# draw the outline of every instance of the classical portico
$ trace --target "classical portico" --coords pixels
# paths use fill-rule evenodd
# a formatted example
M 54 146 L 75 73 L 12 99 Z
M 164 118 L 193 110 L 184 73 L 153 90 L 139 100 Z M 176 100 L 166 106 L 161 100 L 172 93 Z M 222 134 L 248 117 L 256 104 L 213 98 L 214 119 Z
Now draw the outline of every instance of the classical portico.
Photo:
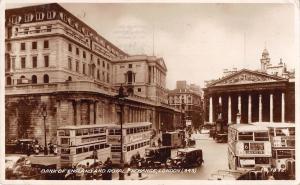
M 206 118 L 206 122 L 212 123 L 216 121 L 217 117 L 216 110 L 217 106 L 222 104 L 221 108 L 222 116 L 226 123 L 236 123 L 236 117 L 237 113 L 241 113 L 241 123 L 262 122 L 295 122 L 295 114 L 294 83 L 284 78 L 267 74 L 265 73 L 243 69 L 233 74 L 226 76 L 223 78 L 210 83 L 204 91 L 205 95 Z

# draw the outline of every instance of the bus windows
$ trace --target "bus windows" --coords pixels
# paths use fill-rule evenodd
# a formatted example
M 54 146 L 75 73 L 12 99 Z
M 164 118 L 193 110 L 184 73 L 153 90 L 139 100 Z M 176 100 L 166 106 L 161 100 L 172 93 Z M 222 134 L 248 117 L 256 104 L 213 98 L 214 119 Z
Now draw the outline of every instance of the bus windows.
M 127 151 L 130 151 L 130 146 L 127 146 Z
M 255 132 L 254 135 L 255 141 L 269 141 L 269 137 L 267 132 Z
M 70 149 L 63 149 L 62 147 L 61 152 L 63 154 L 70 154 Z
M 64 130 L 60 130 L 59 132 L 58 130 L 58 136 L 64 136 L 65 134 Z
M 69 144 L 69 138 L 61 138 L 61 144 Z
M 94 134 L 94 129 L 92 128 L 89 129 L 89 133 L 90 135 Z
M 83 129 L 83 135 L 88 135 L 88 129 Z
M 100 146 L 99 145 L 95 145 L 95 148 L 96 150 L 100 148 Z
M 93 145 L 89 147 L 89 151 L 93 151 L 94 150 L 94 146 Z
M 136 147 L 140 148 L 141 147 L 141 143 L 138 143 L 138 146 Z
M 78 154 L 82 153 L 82 148 L 77 148 L 76 150 L 76 154 Z
M 295 128 L 288 128 L 289 132 L 290 137 L 291 136 L 295 136 Z
M 88 152 L 88 147 L 83 147 L 83 152 Z
M 70 130 L 65 130 L 65 136 L 70 136 Z
M 253 141 L 253 132 L 240 132 L 239 135 L 239 140 L 249 140 Z
M 255 164 L 269 164 L 269 158 L 267 157 L 255 157 Z
M 126 129 L 126 134 L 130 134 L 130 129 Z
M 270 136 L 274 136 L 274 129 L 272 127 L 269 131 Z
M 116 129 L 115 131 L 115 135 L 121 135 L 121 129 Z
M 81 136 L 82 135 L 82 131 L 83 130 L 79 129 L 77 130 L 76 131 L 76 136 Z
M 99 128 L 95 128 L 94 130 L 94 134 L 96 134 L 100 133 Z
M 134 145 L 131 145 L 131 150 L 134 150 Z

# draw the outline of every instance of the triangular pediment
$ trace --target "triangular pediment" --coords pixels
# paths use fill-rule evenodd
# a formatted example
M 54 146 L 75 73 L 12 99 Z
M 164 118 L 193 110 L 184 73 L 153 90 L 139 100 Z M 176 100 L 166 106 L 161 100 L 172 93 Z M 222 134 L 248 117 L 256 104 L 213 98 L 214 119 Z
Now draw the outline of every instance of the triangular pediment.
M 243 69 L 241 70 L 215 81 L 208 85 L 209 86 L 213 86 L 230 85 L 247 84 L 254 83 L 269 82 L 273 82 L 285 80 L 287 79 L 280 77 L 261 72 L 248 70 L 247 69 Z

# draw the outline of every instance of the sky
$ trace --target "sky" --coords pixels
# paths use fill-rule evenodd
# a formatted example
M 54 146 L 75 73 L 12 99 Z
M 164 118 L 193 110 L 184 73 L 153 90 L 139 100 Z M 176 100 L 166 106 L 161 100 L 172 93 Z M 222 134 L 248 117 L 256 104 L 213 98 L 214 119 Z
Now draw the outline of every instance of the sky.
M 271 63 L 278 64 L 281 57 L 287 65 L 288 69 L 295 67 L 297 44 L 296 46 L 294 11 L 294 6 L 291 4 L 234 4 L 214 3 L 208 4 L 198 3 L 148 4 L 116 3 L 110 4 L 96 3 L 61 3 L 62 6 L 90 26 L 105 38 L 124 51 L 131 55 L 138 54 L 154 55 L 163 58 L 168 69 L 167 76 L 167 88 L 171 89 L 175 88 L 176 80 L 185 80 L 189 83 L 195 83 L 204 88 L 204 81 L 219 78 L 225 68 L 229 69 L 236 67 L 239 69 L 246 68 L 255 70 L 260 68 L 260 59 L 263 49 L 266 47 L 270 54 Z M 24 4 L 7 4 L 8 8 L 24 6 Z

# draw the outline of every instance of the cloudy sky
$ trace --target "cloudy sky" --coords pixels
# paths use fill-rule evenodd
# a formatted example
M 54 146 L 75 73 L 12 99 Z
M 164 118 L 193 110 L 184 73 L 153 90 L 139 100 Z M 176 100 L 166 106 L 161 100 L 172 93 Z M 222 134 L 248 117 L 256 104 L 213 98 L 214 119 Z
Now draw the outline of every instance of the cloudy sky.
M 288 68 L 294 68 L 296 59 L 296 53 L 294 7 L 292 4 L 202 4 L 199 3 L 193 4 L 178 3 L 174 4 L 122 4 L 118 3 L 110 4 L 103 4 L 81 3 L 71 4 L 63 3 L 62 6 L 96 30 L 101 35 L 129 54 L 141 54 L 154 55 L 163 57 L 168 69 L 167 78 L 167 87 L 171 89 L 175 87 L 176 80 L 186 80 L 190 83 L 195 83 L 203 86 L 205 80 L 215 79 L 220 77 L 224 68 L 230 68 L 235 67 L 239 68 L 259 69 L 260 65 L 260 59 L 262 51 L 266 47 L 269 51 L 272 63 L 278 63 L 280 58 L 287 64 Z M 8 8 L 23 6 L 25 5 L 8 4 Z

